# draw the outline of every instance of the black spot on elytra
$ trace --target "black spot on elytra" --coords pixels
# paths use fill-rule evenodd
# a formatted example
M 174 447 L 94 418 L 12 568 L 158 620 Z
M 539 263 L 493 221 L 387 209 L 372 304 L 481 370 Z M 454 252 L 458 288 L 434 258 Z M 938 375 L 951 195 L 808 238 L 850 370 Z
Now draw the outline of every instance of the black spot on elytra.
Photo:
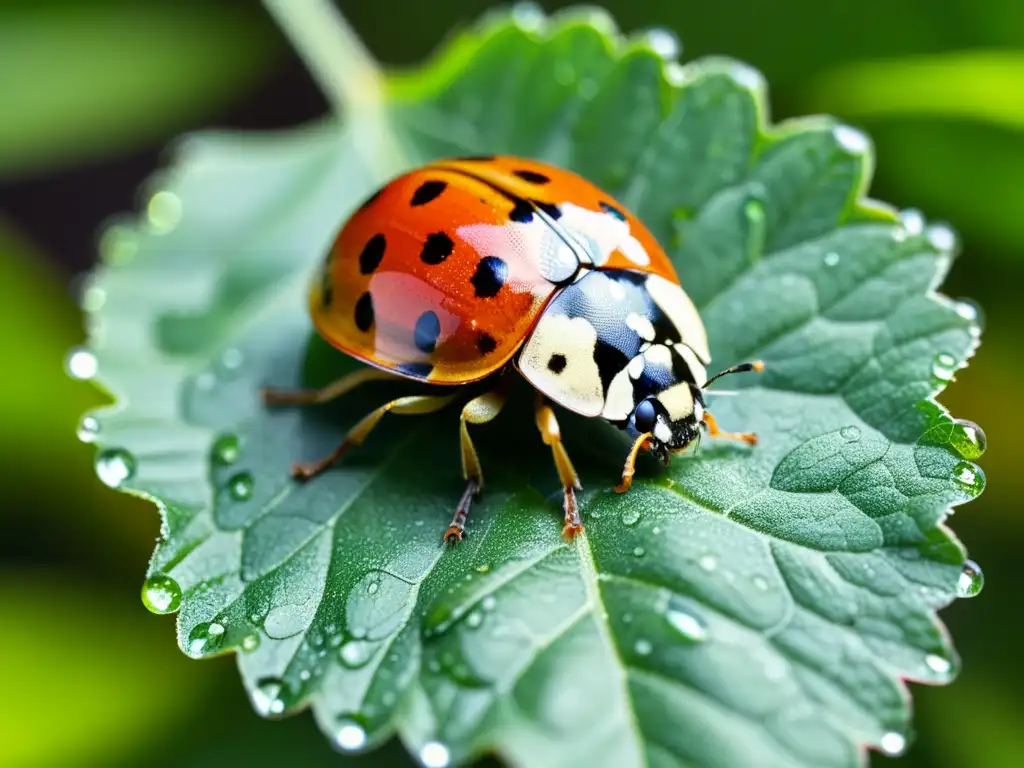
M 550 178 L 544 174 L 525 169 L 513 170 L 514 175 L 527 182 L 540 185 L 546 184 L 550 182 Z
M 511 220 L 520 223 L 528 223 L 533 219 L 534 211 L 534 207 L 528 200 L 520 198 L 515 198 L 513 208 L 509 215 Z
M 320 271 L 321 289 L 321 305 L 325 308 L 329 307 L 333 302 L 332 263 L 333 265 L 333 251 L 325 259 Z
M 474 156 L 465 156 L 453 158 L 455 161 L 472 162 L 487 162 L 495 160 L 497 156 L 491 155 L 476 155 Z
M 534 200 L 532 203 L 550 217 L 555 220 L 559 219 L 561 217 L 562 213 L 558 206 L 552 203 Z
M 414 330 L 414 342 L 417 348 L 426 353 L 430 353 L 434 351 L 440 332 L 440 323 L 437 315 L 432 311 L 429 310 L 420 315 L 416 322 Z
M 414 193 L 410 202 L 410 206 L 422 206 L 438 197 L 447 188 L 447 182 L 436 180 L 428 180 L 419 186 Z
M 596 343 L 593 354 L 593 358 L 598 367 L 598 371 L 602 381 L 603 391 L 607 392 L 614 377 L 628 365 L 629 361 L 628 357 L 618 348 L 599 338 Z
M 365 291 L 356 302 L 354 316 L 355 324 L 360 331 L 367 332 L 372 327 L 374 320 L 374 309 L 371 294 Z
M 365 245 L 359 257 L 360 270 L 362 274 L 367 275 L 374 272 L 380 264 L 385 252 L 386 246 L 386 240 L 383 234 L 378 233 L 371 238 Z
M 547 366 L 549 370 L 556 374 L 559 374 L 564 371 L 567 365 L 567 358 L 562 353 L 554 353 L 549 359 Z
M 432 265 L 437 265 L 444 261 L 453 251 L 454 244 L 450 237 L 441 232 L 428 235 L 421 252 L 421 260 L 426 263 Z
M 603 210 L 622 221 L 627 221 L 626 216 L 621 210 L 607 202 L 602 201 L 600 205 Z
M 477 298 L 492 298 L 498 293 L 508 279 L 508 266 L 502 259 L 496 256 L 487 256 L 480 261 L 471 280 Z
M 485 332 L 481 332 L 477 340 L 477 345 L 481 355 L 484 356 L 488 355 L 496 349 L 497 343 L 493 336 Z

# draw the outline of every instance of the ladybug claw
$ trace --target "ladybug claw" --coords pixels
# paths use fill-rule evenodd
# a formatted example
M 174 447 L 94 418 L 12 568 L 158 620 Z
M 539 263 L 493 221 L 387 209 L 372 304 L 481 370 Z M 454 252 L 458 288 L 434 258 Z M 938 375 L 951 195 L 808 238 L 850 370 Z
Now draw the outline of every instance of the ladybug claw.
M 453 546 L 462 541 L 463 537 L 463 529 L 454 525 L 448 527 L 443 537 L 443 543 Z
M 318 473 L 319 468 L 314 465 L 298 463 L 294 463 L 291 469 L 291 477 L 298 481 L 304 482 L 310 479 Z

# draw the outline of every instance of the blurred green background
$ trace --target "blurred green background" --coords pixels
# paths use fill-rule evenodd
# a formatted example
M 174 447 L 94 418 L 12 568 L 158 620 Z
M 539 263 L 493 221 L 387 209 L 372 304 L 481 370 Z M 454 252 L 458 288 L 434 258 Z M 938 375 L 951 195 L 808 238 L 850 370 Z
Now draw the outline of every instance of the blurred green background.
M 0 697 L 0 764 L 7 766 L 296 764 L 405 765 L 400 748 L 356 761 L 334 755 L 307 715 L 272 724 L 253 715 L 230 658 L 190 662 L 174 645 L 173 618 L 150 615 L 139 600 L 140 583 L 158 530 L 158 516 L 148 504 L 103 487 L 92 471 L 92 449 L 74 439 L 79 415 L 103 396 L 63 375 L 63 355 L 84 337 L 76 301 L 82 271 L 94 263 L 96 228 L 109 215 L 135 206 L 137 186 L 162 162 L 164 146 L 181 132 L 206 127 L 266 128 L 292 125 L 322 114 L 326 104 L 258 2 L 7 0 L 0 10 L 0 349 L 14 368 L 0 383 L 0 651 L 6 695 Z M 1016 466 L 1024 419 L 1017 383 L 1024 368 L 1019 339 L 1024 313 L 1024 3 L 1019 0 L 733 0 L 728 4 L 689 0 L 608 0 L 608 6 L 626 32 L 663 25 L 681 37 L 685 58 L 720 53 L 743 59 L 767 75 L 774 119 L 815 112 L 833 113 L 872 135 L 878 156 L 873 196 L 954 224 L 965 247 L 942 291 L 979 302 L 987 319 L 982 348 L 941 401 L 957 415 L 982 424 L 991 446 L 981 461 L 989 482 L 986 492 L 950 522 L 985 571 L 987 586 L 978 600 L 961 601 L 943 613 L 965 662 L 958 681 L 946 688 L 914 687 L 917 742 L 899 764 L 910 766 L 1018 766 L 1024 753 L 1024 667 L 1020 662 L 1022 577 L 1016 562 L 1024 543 L 1024 473 Z M 479 0 L 341 0 L 342 10 L 380 60 L 391 65 L 416 64 L 452 30 L 494 4 Z M 542 1 L 548 11 L 567 4 Z

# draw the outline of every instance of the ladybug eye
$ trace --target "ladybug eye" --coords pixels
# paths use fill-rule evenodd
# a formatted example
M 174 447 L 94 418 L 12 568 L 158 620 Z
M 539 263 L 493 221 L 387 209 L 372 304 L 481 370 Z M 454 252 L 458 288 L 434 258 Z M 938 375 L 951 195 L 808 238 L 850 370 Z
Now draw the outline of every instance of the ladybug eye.
M 649 399 L 645 399 L 638 404 L 634 411 L 634 425 L 640 433 L 653 431 L 656 422 L 657 414 L 656 410 L 653 404 Z

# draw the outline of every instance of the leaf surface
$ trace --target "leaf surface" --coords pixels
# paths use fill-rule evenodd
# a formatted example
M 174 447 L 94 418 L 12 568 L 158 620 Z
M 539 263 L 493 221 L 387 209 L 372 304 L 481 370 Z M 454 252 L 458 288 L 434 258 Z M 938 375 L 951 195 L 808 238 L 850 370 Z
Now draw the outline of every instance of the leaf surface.
M 730 60 L 665 61 L 648 38 L 621 40 L 605 15 L 578 11 L 552 19 L 523 12 L 491 19 L 458 35 L 423 69 L 389 78 L 383 110 L 272 135 L 203 134 L 190 137 L 154 188 L 145 219 L 114 224 L 104 237 L 103 306 L 90 317 L 99 378 L 121 404 L 97 414 L 100 476 L 161 502 L 166 526 L 149 571 L 183 593 L 178 628 L 181 647 L 196 657 L 233 650 L 255 709 L 269 717 L 308 707 L 339 749 L 371 748 L 396 731 L 423 762 L 464 761 L 493 749 L 521 765 L 719 766 L 758 756 L 760 765 L 856 766 L 866 746 L 901 752 L 911 717 L 905 679 L 942 683 L 952 680 L 959 660 L 934 612 L 954 600 L 965 554 L 942 521 L 983 486 L 976 435 L 931 400 L 973 352 L 979 335 L 972 310 L 933 293 L 955 253 L 953 233 L 863 200 L 872 154 L 863 135 L 825 119 L 767 126 L 760 75 Z M 526 386 L 498 422 L 474 430 L 488 484 L 460 547 L 446 552 L 439 540 L 461 490 L 455 413 L 389 420 L 337 469 L 301 487 L 286 476 L 290 463 L 330 451 L 356 419 L 406 386 L 370 388 L 318 409 L 265 411 L 257 388 L 321 384 L 354 367 L 313 335 L 303 306 L 306 283 L 344 217 L 392 173 L 439 156 L 503 152 L 545 159 L 582 172 L 632 208 L 668 249 L 707 326 L 716 368 L 759 356 L 769 367 L 710 403 L 722 426 L 759 432 L 755 450 L 711 440 L 665 469 L 644 463 L 629 495 L 612 493 L 627 445 L 613 427 L 562 414 L 568 450 L 583 473 L 585 534 L 570 546 L 560 539 L 559 489 L 548 451 L 533 430 Z

